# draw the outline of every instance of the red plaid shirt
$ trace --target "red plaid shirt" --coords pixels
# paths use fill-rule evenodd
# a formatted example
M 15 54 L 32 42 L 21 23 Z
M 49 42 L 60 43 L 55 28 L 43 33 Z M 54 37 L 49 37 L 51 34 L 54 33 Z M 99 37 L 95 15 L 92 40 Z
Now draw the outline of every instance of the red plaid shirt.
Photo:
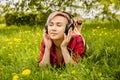
M 67 47 L 68 47 L 68 50 L 74 61 L 78 62 L 81 56 L 82 57 L 83 57 L 84 51 L 84 45 L 82 37 L 79 35 L 73 35 L 70 42 L 69 43 Z M 58 60 L 55 50 L 55 46 L 53 43 L 50 51 L 50 62 L 51 64 L 55 64 L 57 66 L 61 66 L 61 65 L 58 61 Z M 41 47 L 40 58 L 39 63 L 42 59 L 44 54 L 45 49 L 45 45 L 43 40 L 41 43 Z M 62 59 L 62 64 L 64 64 L 64 59 Z

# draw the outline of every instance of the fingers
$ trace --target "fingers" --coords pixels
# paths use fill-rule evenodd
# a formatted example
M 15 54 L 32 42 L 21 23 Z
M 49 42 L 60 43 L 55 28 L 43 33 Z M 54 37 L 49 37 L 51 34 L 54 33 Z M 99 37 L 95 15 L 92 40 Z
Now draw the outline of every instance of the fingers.
M 43 29 L 43 35 L 44 39 L 45 39 L 49 40 L 50 38 L 51 37 L 47 34 L 45 29 Z
M 46 34 L 46 30 L 44 29 L 43 29 L 43 36 L 44 38 Z
M 64 39 L 61 45 L 62 47 L 65 46 L 66 47 L 70 41 L 72 36 L 72 32 L 73 34 L 72 29 L 73 28 L 70 28 L 67 35 L 64 33 Z

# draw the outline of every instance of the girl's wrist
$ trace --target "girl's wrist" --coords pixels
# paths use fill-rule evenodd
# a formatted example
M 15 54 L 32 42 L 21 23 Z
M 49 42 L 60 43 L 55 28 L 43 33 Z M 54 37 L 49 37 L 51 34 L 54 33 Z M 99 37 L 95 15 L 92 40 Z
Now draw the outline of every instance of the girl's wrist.
M 61 50 L 67 49 L 67 46 L 61 46 Z
M 49 47 L 45 47 L 45 51 L 46 50 L 50 51 L 50 48 Z

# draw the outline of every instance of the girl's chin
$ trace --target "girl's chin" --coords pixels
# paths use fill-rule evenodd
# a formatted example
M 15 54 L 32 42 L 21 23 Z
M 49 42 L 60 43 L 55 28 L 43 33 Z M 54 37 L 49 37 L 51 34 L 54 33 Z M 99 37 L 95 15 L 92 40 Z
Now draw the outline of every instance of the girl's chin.
M 56 40 L 62 39 L 64 37 L 58 36 L 50 36 L 51 39 Z
M 53 37 L 54 36 L 50 37 L 52 40 L 58 40 L 62 38 L 56 36 L 55 38 L 55 36 Z
M 55 37 L 52 37 L 50 38 L 54 40 L 59 39 Z

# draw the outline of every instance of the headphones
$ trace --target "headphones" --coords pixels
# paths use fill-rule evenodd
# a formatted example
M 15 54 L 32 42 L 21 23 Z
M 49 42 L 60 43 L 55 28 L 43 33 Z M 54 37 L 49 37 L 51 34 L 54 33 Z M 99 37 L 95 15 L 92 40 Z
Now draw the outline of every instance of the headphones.
M 68 15 L 72 21 L 72 23 L 67 22 L 69 23 L 66 25 L 65 34 L 67 35 L 70 28 L 72 28 L 73 31 L 74 27 L 74 20 L 73 20 L 71 15 L 70 14 L 66 12 L 61 12 Z M 45 27 L 46 32 L 48 35 L 48 26 L 46 22 Z

